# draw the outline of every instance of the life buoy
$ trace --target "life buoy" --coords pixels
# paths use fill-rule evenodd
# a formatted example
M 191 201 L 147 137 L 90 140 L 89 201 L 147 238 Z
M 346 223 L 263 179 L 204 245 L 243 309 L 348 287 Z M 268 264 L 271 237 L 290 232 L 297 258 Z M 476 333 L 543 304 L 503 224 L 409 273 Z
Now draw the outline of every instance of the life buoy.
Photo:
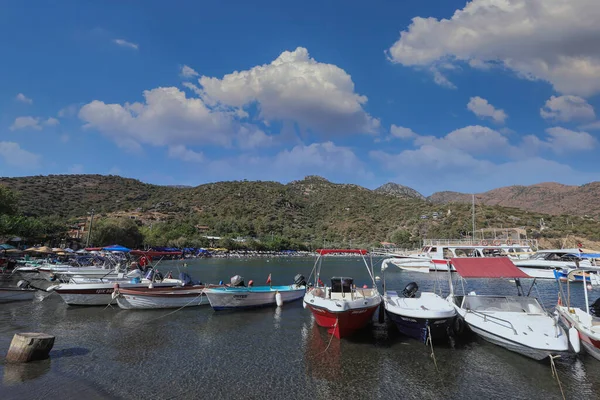
M 509 238 L 506 242 L 506 245 L 510 245 L 509 246 L 513 244 L 512 240 L 510 239 Z
M 480 243 L 480 245 L 484 246 L 488 246 L 488 244 L 487 240 L 482 240 Z
M 500 245 L 500 241 L 498 240 L 494 240 L 493 243 L 494 246 L 498 246 Z

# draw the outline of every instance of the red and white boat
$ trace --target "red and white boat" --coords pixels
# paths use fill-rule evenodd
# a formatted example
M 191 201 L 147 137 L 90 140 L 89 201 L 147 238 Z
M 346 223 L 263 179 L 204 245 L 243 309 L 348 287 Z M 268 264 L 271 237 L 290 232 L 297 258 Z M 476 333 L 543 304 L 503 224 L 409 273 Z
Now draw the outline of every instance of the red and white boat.
M 600 318 L 595 315 L 598 315 L 600 300 L 598 300 L 590 307 L 589 303 L 588 294 L 589 287 L 594 286 L 594 281 L 583 285 L 585 305 L 585 310 L 580 308 L 571 307 L 570 297 L 566 296 L 560 287 L 559 301 L 556 307 L 556 313 L 562 322 L 569 330 L 569 338 L 574 349 L 577 353 L 582 346 L 587 352 L 595 358 L 600 361 Z M 572 270 L 567 277 L 567 286 L 571 280 L 572 276 L 578 273 L 586 273 L 586 268 Z M 594 309 L 595 313 L 591 312 L 590 308 Z M 570 294 L 570 289 L 566 292 Z
M 371 320 L 373 315 L 381 303 L 381 297 L 377 289 L 372 268 L 368 264 L 364 256 L 368 250 L 360 249 L 351 250 L 329 249 L 317 249 L 318 256 L 311 277 L 314 273 L 314 287 L 308 289 L 304 297 L 304 306 L 309 308 L 313 314 L 317 325 L 328 329 L 329 333 L 340 339 L 366 326 Z M 321 268 L 323 256 L 334 253 L 345 253 L 360 254 L 371 278 L 373 287 L 369 288 L 357 288 L 351 277 L 331 277 L 331 286 L 324 285 L 320 279 Z

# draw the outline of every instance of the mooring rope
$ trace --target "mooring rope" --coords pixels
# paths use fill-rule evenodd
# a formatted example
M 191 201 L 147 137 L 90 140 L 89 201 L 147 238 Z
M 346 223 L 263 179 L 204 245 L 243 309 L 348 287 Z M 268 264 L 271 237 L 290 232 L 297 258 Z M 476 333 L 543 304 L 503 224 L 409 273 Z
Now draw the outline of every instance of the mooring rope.
M 550 361 L 552 374 L 553 378 L 555 378 L 559 386 L 563 400 L 567 400 L 564 393 L 561 382 L 559 378 L 557 369 L 554 360 L 556 358 L 560 358 L 560 355 L 552 356 L 551 354 L 549 357 Z
M 439 375 L 439 370 L 437 364 L 436 358 L 435 356 L 432 338 L 431 334 L 430 327 L 431 326 L 427 325 L 428 336 L 426 341 L 426 345 L 429 344 L 431 348 L 431 358 L 433 359 L 436 370 L 438 373 Z

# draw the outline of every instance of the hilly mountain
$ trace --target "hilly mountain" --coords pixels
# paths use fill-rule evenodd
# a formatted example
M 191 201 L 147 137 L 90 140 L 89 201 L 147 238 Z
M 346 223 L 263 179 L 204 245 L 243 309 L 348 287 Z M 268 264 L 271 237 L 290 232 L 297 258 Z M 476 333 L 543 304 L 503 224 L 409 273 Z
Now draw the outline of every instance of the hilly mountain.
M 542 183 L 529 186 L 512 186 L 495 189 L 487 192 L 476 194 L 476 204 L 497 205 L 519 208 L 525 210 L 540 212 L 556 215 L 565 214 L 600 217 L 600 182 L 593 182 L 580 186 L 572 186 L 555 183 Z M 472 203 L 472 194 L 445 191 L 435 193 L 426 199 L 436 204 L 459 203 Z
M 144 227 L 156 233 L 165 223 L 178 232 L 163 234 L 163 238 L 174 240 L 181 236 L 196 234 L 194 229 L 202 229 L 203 234 L 234 237 L 241 236 L 263 238 L 277 235 L 317 246 L 337 244 L 348 246 L 364 245 L 386 240 L 416 243 L 423 238 L 461 237 L 471 230 L 471 206 L 460 202 L 442 203 L 423 200 L 419 193 L 399 185 L 389 184 L 374 191 L 357 185 L 331 183 L 322 177 L 312 176 L 286 184 L 260 181 L 234 181 L 205 184 L 195 187 L 174 187 L 146 184 L 137 180 L 113 176 L 91 175 L 51 175 L 16 178 L 0 178 L 0 183 L 19 193 L 19 207 L 22 214 L 34 216 L 56 215 L 71 220 L 84 217 L 93 209 L 99 218 L 134 218 Z M 563 238 L 569 234 L 600 241 L 600 224 L 590 218 L 548 214 L 497 205 L 483 205 L 479 201 L 476 210 L 476 223 L 478 228 L 495 227 L 525 227 L 530 237 Z M 540 221 L 543 217 L 545 224 L 541 230 Z
M 427 199 L 423 195 L 414 189 L 393 182 L 389 182 L 375 189 L 375 192 L 383 193 L 400 197 L 423 200 Z

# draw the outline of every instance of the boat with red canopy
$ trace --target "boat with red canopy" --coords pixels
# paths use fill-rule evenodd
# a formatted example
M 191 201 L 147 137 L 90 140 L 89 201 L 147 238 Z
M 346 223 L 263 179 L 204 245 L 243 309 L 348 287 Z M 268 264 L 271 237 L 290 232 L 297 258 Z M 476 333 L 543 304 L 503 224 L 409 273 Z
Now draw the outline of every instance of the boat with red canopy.
M 529 276 L 515 266 L 509 258 L 505 257 L 495 258 L 452 258 L 451 262 L 457 273 L 463 278 L 506 279 L 514 279 L 517 286 L 518 296 L 494 295 L 482 295 L 470 292 L 461 296 L 455 296 L 451 277 L 450 282 L 451 293 L 447 300 L 454 306 L 458 315 L 454 330 L 459 334 L 465 324 L 474 332 L 489 342 L 537 360 L 565 352 L 569 350 L 569 340 L 563 329 L 558 325 L 556 320 L 546 311 L 536 298 L 528 296 L 535 284 L 535 280 L 526 296 L 520 282 L 520 278 L 529 278 Z
M 314 276 L 314 286 L 308 289 L 304 297 L 304 306 L 310 309 L 318 325 L 327 329 L 329 333 L 340 339 L 366 326 L 371 320 L 374 313 L 381 302 L 381 297 L 377 289 L 372 269 L 365 259 L 366 249 L 317 249 L 318 255 L 309 279 Z M 324 256 L 332 254 L 357 254 L 361 256 L 372 282 L 372 287 L 357 288 L 352 277 L 332 277 L 330 287 L 323 283 L 320 278 L 322 262 Z

